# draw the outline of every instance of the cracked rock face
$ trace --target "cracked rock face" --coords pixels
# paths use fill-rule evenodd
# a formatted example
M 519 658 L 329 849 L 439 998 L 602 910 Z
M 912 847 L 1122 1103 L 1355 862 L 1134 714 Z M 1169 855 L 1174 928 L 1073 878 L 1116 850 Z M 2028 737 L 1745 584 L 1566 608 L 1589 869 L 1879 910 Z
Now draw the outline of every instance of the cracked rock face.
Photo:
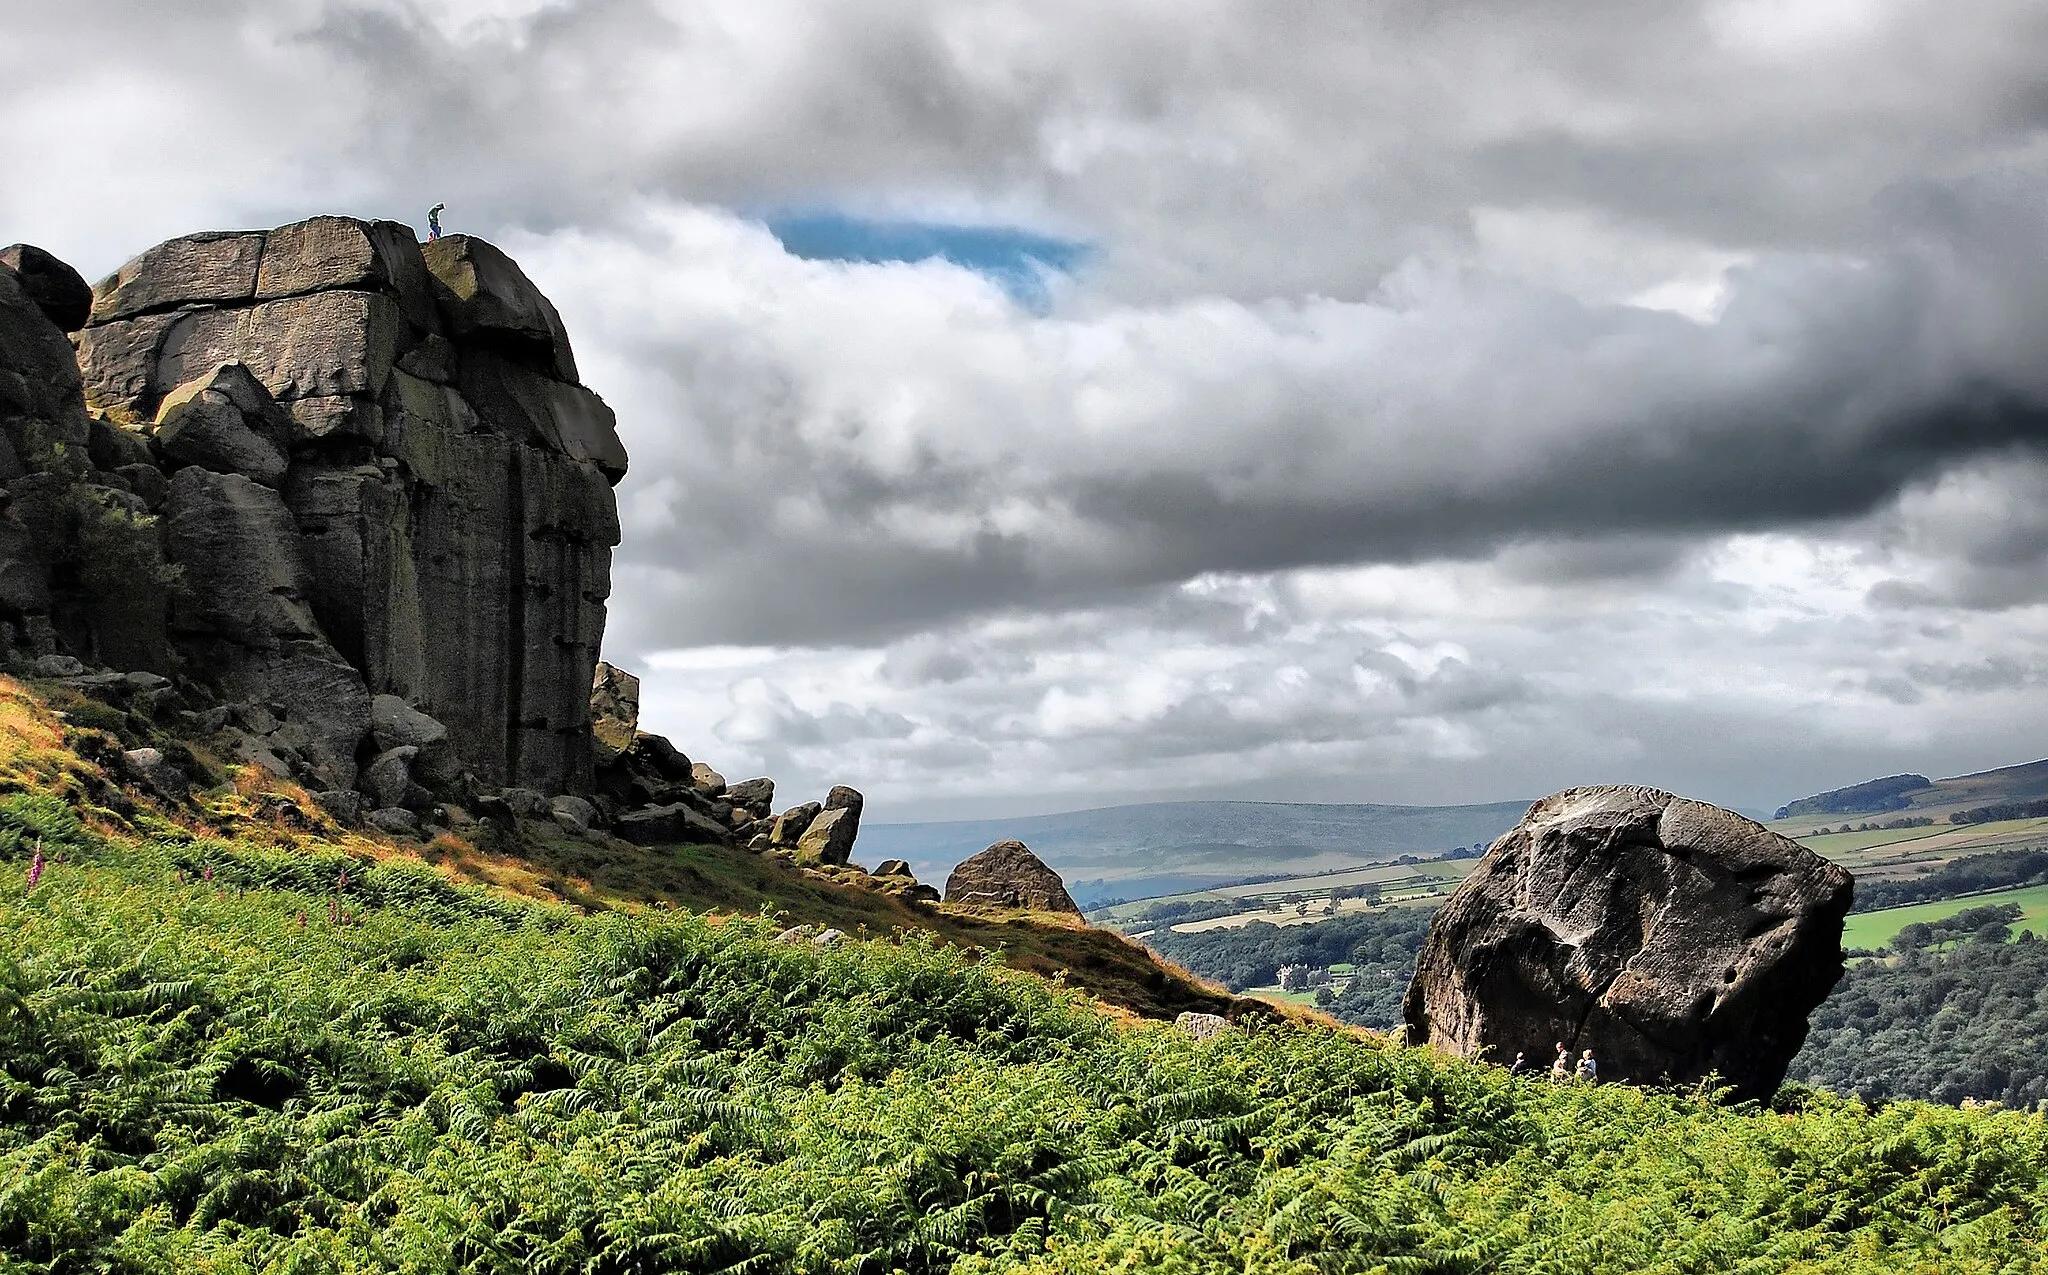
M 170 562 L 200 594 L 178 617 L 180 646 L 204 652 L 224 681 L 251 685 L 316 724 L 338 782 L 355 768 L 344 731 L 367 726 L 370 696 L 394 696 L 444 724 L 453 754 L 486 785 L 587 793 L 593 785 L 589 701 L 619 527 L 612 489 L 627 466 L 609 407 L 577 382 L 576 365 L 556 310 L 509 257 L 485 242 L 453 235 L 424 249 L 404 225 L 323 216 L 272 230 L 187 235 L 144 252 L 94 289 L 75 364 L 62 360 L 83 405 L 36 413 L 42 433 L 16 430 L 30 449 L 84 433 L 89 406 L 112 456 L 125 436 L 174 476 L 169 484 Z M 238 515 L 211 529 L 189 513 L 198 499 Z M 242 597 L 244 583 L 276 579 L 275 597 Z M 351 671 L 355 680 L 301 676 L 314 666 Z M 291 623 L 251 623 L 283 609 Z M 97 631 L 70 643 L 106 646 Z M 156 489 L 140 472 L 125 487 Z
M 1808 1016 L 1842 975 L 1841 934 L 1852 891 L 1850 874 L 1797 844 L 1729 811 L 1645 787 L 1607 786 L 1570 789 L 1539 801 L 1485 856 L 1433 921 L 1404 1004 L 1410 1039 L 1469 1057 L 1549 1059 L 1556 1045 L 1594 1052 L 1602 1079 L 1685 1084 L 1715 1072 L 1742 1099 L 1768 1100 L 1806 1037 Z

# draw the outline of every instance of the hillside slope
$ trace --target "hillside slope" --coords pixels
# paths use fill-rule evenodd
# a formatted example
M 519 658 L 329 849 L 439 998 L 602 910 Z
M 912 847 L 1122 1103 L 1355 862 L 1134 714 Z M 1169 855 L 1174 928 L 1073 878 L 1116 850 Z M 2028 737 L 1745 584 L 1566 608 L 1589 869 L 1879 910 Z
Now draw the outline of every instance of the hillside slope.
M 1810 1099 L 1781 1113 L 1719 1107 L 1705 1095 L 1545 1083 L 1307 1024 L 1274 1021 L 1203 1040 L 1110 1014 L 1081 994 L 913 932 L 822 945 L 778 937 L 785 919 L 579 908 L 538 898 L 554 869 L 450 843 L 429 847 L 432 866 L 390 844 L 335 836 L 273 793 L 228 789 L 207 796 L 205 821 L 163 813 L 77 755 L 33 698 L 7 687 L 0 707 L 0 922 L 12 945 L 0 968 L 0 1271 L 634 1272 L 731 1270 L 963 1272 L 1708 1271 L 2044 1271 L 2048 1127 L 2038 1115 Z M 744 886 L 704 860 L 680 857 L 716 891 Z
M 1777 810 L 1774 821 L 1801 830 L 1840 822 L 1846 816 L 1890 818 L 1923 816 L 1945 821 L 1954 813 L 1980 807 L 2048 799 L 2048 758 L 1960 776 L 1929 780 L 1919 775 L 1890 776 L 1798 799 Z

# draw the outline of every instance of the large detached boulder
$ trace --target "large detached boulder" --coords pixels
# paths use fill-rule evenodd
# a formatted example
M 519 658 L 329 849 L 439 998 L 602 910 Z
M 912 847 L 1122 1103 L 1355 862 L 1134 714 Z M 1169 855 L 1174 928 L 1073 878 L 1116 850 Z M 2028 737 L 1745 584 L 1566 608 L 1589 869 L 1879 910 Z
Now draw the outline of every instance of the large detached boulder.
M 1465 1056 L 1548 1058 L 1559 1043 L 1574 1054 L 1592 1049 L 1603 1079 L 1686 1084 L 1714 1073 L 1742 1099 L 1769 1099 L 1806 1037 L 1808 1016 L 1842 975 L 1842 923 L 1852 898 L 1851 875 L 1796 843 L 1723 809 L 1646 787 L 1608 786 L 1570 789 L 1539 801 L 1491 849 L 1433 920 L 1404 1003 L 1410 1038 Z
M 1083 915 L 1064 888 L 1063 879 L 1019 841 L 1004 839 L 959 864 L 948 877 L 943 896 L 945 902 Z

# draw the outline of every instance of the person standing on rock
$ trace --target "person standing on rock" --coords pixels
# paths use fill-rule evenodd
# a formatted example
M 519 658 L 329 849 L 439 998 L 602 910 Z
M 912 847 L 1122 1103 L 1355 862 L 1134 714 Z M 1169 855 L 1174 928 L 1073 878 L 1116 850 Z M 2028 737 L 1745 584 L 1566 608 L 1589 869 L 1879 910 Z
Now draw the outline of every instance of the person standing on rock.
M 446 207 L 445 203 L 437 203 L 430 208 L 428 215 L 429 235 L 429 242 L 441 239 L 443 233 L 440 222 L 440 214 Z
M 1578 1081 L 1586 1083 L 1594 1083 L 1597 1079 L 1597 1066 L 1592 1049 L 1586 1049 L 1582 1054 L 1577 1063 L 1575 1071 L 1575 1077 Z

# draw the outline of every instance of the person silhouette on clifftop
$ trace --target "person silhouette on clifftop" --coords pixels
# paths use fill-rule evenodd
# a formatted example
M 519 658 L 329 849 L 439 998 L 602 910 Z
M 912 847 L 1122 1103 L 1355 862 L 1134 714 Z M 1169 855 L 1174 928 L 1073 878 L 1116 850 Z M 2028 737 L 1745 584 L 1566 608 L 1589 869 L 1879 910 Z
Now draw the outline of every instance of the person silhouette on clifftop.
M 437 203 L 430 208 L 428 213 L 429 241 L 435 241 L 442 237 L 443 232 L 440 222 L 440 214 L 446 207 L 445 203 Z

